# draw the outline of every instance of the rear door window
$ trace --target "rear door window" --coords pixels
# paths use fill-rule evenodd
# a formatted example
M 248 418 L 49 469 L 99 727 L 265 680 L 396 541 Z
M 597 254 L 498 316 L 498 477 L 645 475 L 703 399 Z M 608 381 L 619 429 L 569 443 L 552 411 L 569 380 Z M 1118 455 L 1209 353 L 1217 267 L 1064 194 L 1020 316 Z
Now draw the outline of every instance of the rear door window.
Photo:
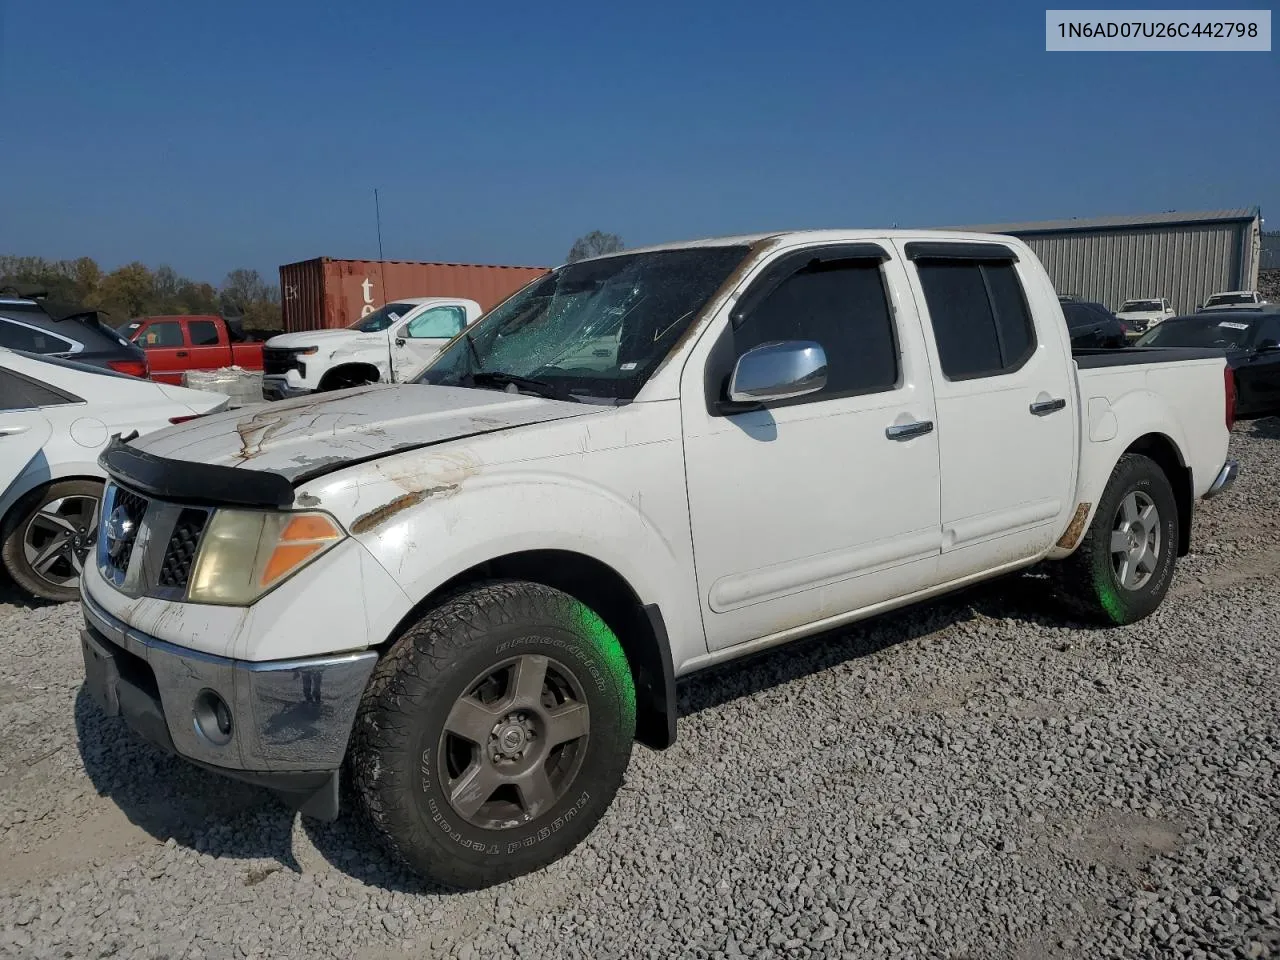
M 193 320 L 188 322 L 188 329 L 192 346 L 216 346 L 219 342 L 219 335 L 217 326 L 214 322 L 205 320 Z
M 1035 349 L 1034 327 L 1013 262 L 934 259 L 921 259 L 916 264 L 926 299 L 943 374 L 952 381 L 1003 375 L 1018 370 Z

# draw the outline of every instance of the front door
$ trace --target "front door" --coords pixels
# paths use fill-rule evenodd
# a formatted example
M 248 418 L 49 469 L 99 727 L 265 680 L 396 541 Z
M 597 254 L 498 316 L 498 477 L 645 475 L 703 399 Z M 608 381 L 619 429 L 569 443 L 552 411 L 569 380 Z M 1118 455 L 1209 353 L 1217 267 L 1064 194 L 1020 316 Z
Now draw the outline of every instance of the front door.
M 993 243 L 908 242 L 897 245 L 913 263 L 934 372 L 942 485 L 941 509 L 942 551 L 939 568 L 943 583 L 1019 563 L 1046 551 L 1062 533 L 1073 510 L 1078 420 L 1069 340 L 1056 295 L 1038 272 L 1025 269 L 1010 247 Z
M 414 378 L 424 370 L 446 344 L 466 326 L 466 312 L 462 305 L 442 305 L 427 308 L 393 330 L 393 376 L 396 381 L 404 382 Z
M 918 321 L 912 313 L 896 317 L 890 303 L 910 302 L 903 268 L 888 258 L 888 246 L 856 245 L 783 251 L 749 287 L 718 335 L 713 329 L 686 366 L 681 388 L 688 490 L 697 579 L 709 647 L 718 649 L 827 621 L 928 586 L 933 580 L 940 545 L 938 448 L 932 391 Z M 738 413 L 717 404 L 734 361 L 753 346 L 779 340 L 814 340 L 823 347 L 829 368 L 822 391 Z
M 183 372 L 188 369 L 189 353 L 180 320 L 151 321 L 134 341 L 146 351 L 152 379 L 164 383 L 181 384 Z

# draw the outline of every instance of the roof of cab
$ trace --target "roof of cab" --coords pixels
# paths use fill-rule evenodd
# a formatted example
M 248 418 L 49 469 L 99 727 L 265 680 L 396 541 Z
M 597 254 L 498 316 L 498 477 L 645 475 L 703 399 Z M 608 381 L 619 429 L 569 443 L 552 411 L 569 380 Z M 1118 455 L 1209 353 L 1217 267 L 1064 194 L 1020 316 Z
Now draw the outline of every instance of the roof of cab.
M 767 232 L 706 238 L 657 244 L 622 250 L 587 259 L 600 259 L 637 253 L 705 247 L 742 245 L 751 246 L 766 240 L 776 240 L 787 243 L 856 242 L 880 240 L 952 240 L 970 242 L 1003 243 L 1022 243 L 1012 236 L 980 232 L 919 229 L 824 229 Z

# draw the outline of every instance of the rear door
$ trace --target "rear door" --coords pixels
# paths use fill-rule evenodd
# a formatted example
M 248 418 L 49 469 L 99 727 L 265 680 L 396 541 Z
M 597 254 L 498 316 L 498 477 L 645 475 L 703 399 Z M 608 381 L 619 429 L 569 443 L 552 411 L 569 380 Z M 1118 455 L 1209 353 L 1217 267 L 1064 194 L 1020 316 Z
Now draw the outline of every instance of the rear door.
M 189 345 L 189 357 L 186 369 L 199 370 L 213 370 L 230 363 L 231 353 L 224 329 L 214 320 L 206 318 L 189 318 L 184 321 L 186 328 Z
M 181 322 L 177 319 L 168 319 L 148 322 L 134 341 L 146 351 L 152 378 L 157 381 L 180 385 L 182 372 L 189 368 L 189 352 Z
M 17 492 L 10 490 L 14 482 L 41 453 L 51 434 L 51 425 L 41 412 L 42 398 L 49 391 L 37 382 L 0 365 L 0 503 L 7 509 Z
M 440 351 L 446 343 L 463 330 L 467 321 L 465 308 L 461 305 L 445 304 L 427 308 L 393 330 L 393 374 L 396 381 L 405 381 L 411 379 L 424 370 Z
M 940 581 L 946 582 L 1020 563 L 1048 549 L 1058 537 L 1074 507 L 1077 429 L 1074 371 L 1066 329 L 1055 293 L 1037 265 L 1020 262 L 1014 250 L 1001 244 L 948 241 L 898 242 L 910 262 L 916 301 L 925 317 L 937 406 L 941 479 L 942 553 L 939 564 Z

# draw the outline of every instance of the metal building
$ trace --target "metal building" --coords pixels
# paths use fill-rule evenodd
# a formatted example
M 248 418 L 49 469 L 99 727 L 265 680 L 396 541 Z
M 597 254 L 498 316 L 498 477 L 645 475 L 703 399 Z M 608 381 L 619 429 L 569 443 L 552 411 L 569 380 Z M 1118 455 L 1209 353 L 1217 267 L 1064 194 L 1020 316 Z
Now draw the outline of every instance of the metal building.
M 1261 219 L 1259 207 L 1200 212 L 1175 212 L 1135 216 L 1116 216 L 953 228 L 1015 235 L 1026 242 L 1042 261 L 1059 293 L 1099 302 L 1116 311 L 1124 300 L 1143 297 L 1167 297 L 1179 313 L 1189 313 L 1217 290 L 1256 289 L 1261 249 Z

